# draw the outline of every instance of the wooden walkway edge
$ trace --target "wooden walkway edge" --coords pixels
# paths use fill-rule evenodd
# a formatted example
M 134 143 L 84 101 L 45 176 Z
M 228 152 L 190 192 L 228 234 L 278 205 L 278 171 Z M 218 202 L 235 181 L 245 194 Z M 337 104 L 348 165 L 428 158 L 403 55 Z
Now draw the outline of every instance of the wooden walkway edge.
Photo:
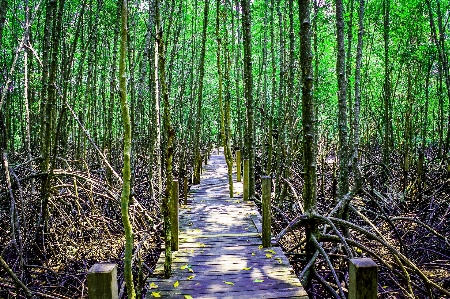
M 180 246 L 179 251 L 173 253 L 173 276 L 169 279 L 162 278 L 164 258 L 164 252 L 160 257 L 152 277 L 147 281 L 149 290 L 146 298 L 248 298 L 297 298 L 308 299 L 307 295 L 293 271 L 287 259 L 279 247 L 261 248 L 261 218 L 253 202 L 242 202 L 242 184 L 234 182 L 235 198 L 229 199 L 226 165 L 222 151 L 219 155 L 212 155 L 208 165 L 204 166 L 204 171 L 201 184 L 192 188 L 187 206 L 182 206 L 180 210 Z

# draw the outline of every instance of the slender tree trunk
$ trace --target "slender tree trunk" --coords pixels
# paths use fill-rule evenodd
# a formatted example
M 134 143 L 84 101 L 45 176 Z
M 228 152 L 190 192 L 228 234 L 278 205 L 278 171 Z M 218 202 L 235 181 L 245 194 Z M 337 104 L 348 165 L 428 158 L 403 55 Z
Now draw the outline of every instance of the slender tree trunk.
M 29 87 L 29 69 L 28 56 L 30 51 L 27 49 L 25 49 L 24 54 L 24 95 L 25 115 L 26 137 L 26 144 L 28 160 L 30 161 L 32 160 L 31 141 L 31 133 L 30 112 L 30 101 L 29 94 L 30 96 Z M 25 10 L 24 15 L 25 13 L 25 45 L 29 45 L 29 10 L 28 1 L 26 1 L 25 6 Z M 31 187 L 33 193 L 35 190 L 34 184 L 34 180 L 32 178 L 31 183 Z M 30 170 L 32 170 L 33 162 L 30 162 Z M 1 47 L 1 32 L 0 34 L 0 49 Z M 0 21 L 1 23 L 1 16 Z
M 347 24 L 347 42 L 346 65 L 346 78 L 347 80 L 346 85 L 347 95 L 348 111 L 349 117 L 348 115 L 349 123 L 353 119 L 352 112 L 352 93 L 350 80 L 352 73 L 351 65 L 352 59 L 353 30 L 353 20 L 354 0 L 350 0 L 347 5 L 349 17 Z M 353 127 L 349 126 L 350 133 L 348 138 L 353 141 Z M 352 151 L 352 145 L 351 142 L 348 146 L 349 153 L 353 152 Z
M 196 118 L 194 148 L 194 184 L 200 184 L 200 175 L 202 164 L 202 160 L 200 150 L 200 137 L 201 133 L 202 113 L 203 84 L 204 74 L 204 66 L 206 47 L 206 40 L 208 20 L 209 4 L 209 0 L 205 0 L 204 13 L 203 23 L 202 40 L 199 67 L 199 77 L 198 90 L 197 107 Z
M 338 109 L 339 145 L 338 157 L 339 161 L 339 182 L 338 197 L 341 198 L 349 191 L 348 177 L 348 163 L 349 159 L 348 142 L 347 115 L 347 81 L 345 67 L 345 56 L 344 35 L 343 0 L 336 0 L 336 15 L 337 37 L 337 55 L 336 70 L 338 81 Z
M 220 26 L 220 22 L 224 22 L 225 18 L 221 17 L 220 0 L 216 0 L 216 25 L 217 55 L 218 83 L 218 97 L 220 113 L 221 117 L 220 120 L 221 134 L 222 144 L 224 148 L 224 154 L 227 166 L 228 172 L 228 176 L 229 190 L 230 198 L 233 198 L 233 179 L 232 175 L 233 161 L 231 150 L 229 143 L 229 128 L 225 125 L 229 123 L 229 112 L 227 116 L 227 111 L 229 111 L 229 100 L 224 106 L 223 99 L 223 80 L 221 60 L 222 41 L 221 34 Z M 225 59 L 225 64 L 227 64 L 226 57 Z M 227 65 L 224 67 L 227 68 Z
M 126 68 L 127 46 L 127 17 L 128 13 L 127 4 L 127 0 L 122 0 L 121 27 L 120 57 L 119 62 L 119 84 L 122 116 L 124 124 L 124 155 L 123 178 L 123 185 L 121 199 L 121 205 L 122 221 L 124 226 L 126 243 L 125 245 L 124 268 L 124 274 L 127 290 L 128 298 L 135 299 L 135 293 L 132 270 L 133 242 L 133 233 L 132 226 L 129 215 L 129 202 L 131 191 L 131 122 L 127 98 L 127 83 Z
M 305 213 L 308 217 L 312 217 L 316 210 L 317 189 L 316 184 L 317 180 L 316 167 L 316 143 L 315 108 L 313 96 L 313 81 L 314 79 L 312 66 L 311 37 L 310 6 L 310 0 L 299 0 L 300 18 L 301 29 L 300 34 L 300 58 L 302 73 L 302 116 L 303 138 L 303 151 L 304 181 L 303 196 Z M 306 252 L 306 259 L 310 261 L 315 251 L 315 247 L 311 239 L 317 232 L 316 224 L 312 221 L 305 226 L 306 241 L 307 240 L 305 248 Z M 303 282 L 306 287 L 310 287 L 312 273 L 309 269 Z
M 359 181 L 360 177 L 358 169 L 358 160 L 359 142 L 360 138 L 359 133 L 359 117 L 360 113 L 361 93 L 361 69 L 363 45 L 364 25 L 364 10 L 365 0 L 359 0 L 358 23 L 358 32 L 357 53 L 356 57 L 355 80 L 355 97 L 353 117 L 353 141 L 352 164 L 353 172 L 355 177 L 355 181 Z
M 164 220 L 165 244 L 165 255 L 164 274 L 165 278 L 169 278 L 171 274 L 172 255 L 171 248 L 171 226 L 170 213 L 172 186 L 173 176 L 172 172 L 173 152 L 173 145 L 175 132 L 171 126 L 170 107 L 169 97 L 166 79 L 165 67 L 166 59 L 165 47 L 160 13 L 159 0 L 155 0 L 156 18 L 156 38 L 158 46 L 158 67 L 161 89 L 162 96 L 164 104 L 164 128 L 167 138 L 165 155 L 166 187 L 163 202 L 163 209 L 162 209 Z
M 2 48 L 2 44 L 3 30 L 6 20 L 6 14 L 8 6 L 8 4 L 7 0 L 1 0 L 0 3 L 0 49 Z
M 271 103 L 269 123 L 269 137 L 268 141 L 269 145 L 267 163 L 267 167 L 266 172 L 269 176 L 272 171 L 273 147 L 274 140 L 273 135 L 273 129 L 274 111 L 276 92 L 276 84 L 275 61 L 275 49 L 274 45 L 275 41 L 274 24 L 274 0 L 271 0 L 270 7 L 270 29 L 271 51 Z
M 253 104 L 253 87 L 251 43 L 251 25 L 250 4 L 250 0 L 242 0 L 241 3 L 243 12 L 242 19 L 243 34 L 244 56 L 244 96 L 246 100 L 247 116 L 247 126 L 245 142 L 246 146 L 246 153 L 249 160 L 249 198 L 253 198 L 255 193 L 255 162 L 254 143 L 254 127 Z
M 390 26 L 390 0 L 383 0 L 384 26 L 384 70 L 385 74 L 384 83 L 383 112 L 384 130 L 383 160 L 383 162 L 387 167 L 389 164 L 389 152 L 391 140 L 390 108 L 391 94 L 390 66 L 389 56 Z

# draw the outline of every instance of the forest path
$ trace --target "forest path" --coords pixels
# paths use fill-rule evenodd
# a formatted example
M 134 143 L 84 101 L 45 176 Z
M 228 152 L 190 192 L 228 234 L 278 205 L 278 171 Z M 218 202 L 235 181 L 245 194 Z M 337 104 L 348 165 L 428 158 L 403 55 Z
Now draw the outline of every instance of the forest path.
M 212 154 L 208 165 L 203 166 L 203 171 L 201 184 L 191 188 L 188 205 L 180 207 L 180 222 L 179 251 L 173 253 L 172 277 L 168 279 L 162 278 L 164 259 L 164 252 L 160 257 L 153 275 L 147 282 L 149 286 L 148 298 L 160 297 L 165 298 L 246 298 L 308 298 L 298 279 L 294 273 L 287 259 L 279 247 L 261 248 L 261 218 L 254 203 L 242 201 L 242 184 L 234 182 L 235 198 L 229 199 L 226 161 L 221 149 L 220 154 Z

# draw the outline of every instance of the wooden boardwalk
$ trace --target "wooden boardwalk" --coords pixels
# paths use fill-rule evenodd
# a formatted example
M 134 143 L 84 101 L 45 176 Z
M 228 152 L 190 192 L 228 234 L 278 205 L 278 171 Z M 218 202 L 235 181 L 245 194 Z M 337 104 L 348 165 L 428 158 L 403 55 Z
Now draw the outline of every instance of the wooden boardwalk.
M 308 298 L 299 281 L 282 251 L 279 247 L 262 248 L 260 235 L 261 227 L 261 219 L 254 203 L 242 202 L 242 183 L 235 183 L 235 198 L 229 199 L 226 164 L 221 151 L 220 155 L 212 155 L 208 165 L 204 166 L 201 185 L 192 187 L 187 206 L 180 207 L 180 250 L 173 253 L 173 276 L 169 279 L 162 278 L 164 255 L 162 253 L 152 277 L 148 280 L 149 288 L 147 298 L 159 297 L 164 298 L 244 298 L 248 299 L 259 298 Z

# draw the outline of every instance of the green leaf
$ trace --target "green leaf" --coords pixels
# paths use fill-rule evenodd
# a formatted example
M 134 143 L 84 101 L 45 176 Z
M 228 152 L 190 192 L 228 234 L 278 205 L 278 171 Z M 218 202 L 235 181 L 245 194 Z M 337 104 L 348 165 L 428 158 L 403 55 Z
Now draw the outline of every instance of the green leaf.
M 225 284 L 230 285 L 234 285 L 234 283 L 233 282 L 223 281 Z
M 244 270 L 249 270 L 253 267 L 246 267 L 244 268 L 242 269 Z
M 159 298 L 161 297 L 160 292 L 152 292 L 152 297 Z
M 150 289 L 153 289 L 158 288 L 158 284 L 157 286 L 154 282 L 151 282 L 150 287 Z
M 259 283 L 265 282 L 263 281 L 265 280 L 260 279 L 255 279 L 254 282 Z
M 172 285 L 176 288 L 179 286 L 179 281 L 177 281 Z
M 194 298 L 190 295 L 184 295 L 184 298 L 187 299 L 192 299 Z
M 184 270 L 190 267 L 189 266 L 188 264 L 187 264 L 182 266 L 181 265 L 180 270 Z
M 254 256 L 257 254 L 254 252 L 253 251 L 251 255 Z

